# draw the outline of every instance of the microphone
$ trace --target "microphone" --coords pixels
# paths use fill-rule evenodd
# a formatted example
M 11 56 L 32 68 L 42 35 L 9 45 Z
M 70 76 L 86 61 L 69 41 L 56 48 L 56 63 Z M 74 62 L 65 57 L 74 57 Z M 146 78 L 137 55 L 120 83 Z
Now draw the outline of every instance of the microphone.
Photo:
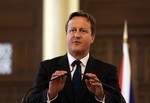
M 113 87 L 105 83 L 100 81 L 101 80 L 97 80 L 88 76 L 84 74 L 79 70 L 79 73 L 84 77 L 89 80 L 90 79 L 91 79 L 97 82 L 102 84 L 104 86 L 112 90 L 117 93 L 120 97 L 121 103 L 126 103 L 126 102 L 123 96 L 120 91 L 119 91 Z M 72 66 L 74 69 L 75 65 L 76 65 L 78 64 L 72 63 Z
M 28 94 L 33 90 L 42 86 L 52 81 L 64 76 L 69 74 L 74 70 L 74 66 L 71 71 L 59 76 L 57 76 L 53 78 L 48 81 L 46 81 L 38 85 L 31 87 L 33 88 L 28 89 L 28 90 L 24 95 L 22 99 L 21 103 L 26 103 L 26 99 Z

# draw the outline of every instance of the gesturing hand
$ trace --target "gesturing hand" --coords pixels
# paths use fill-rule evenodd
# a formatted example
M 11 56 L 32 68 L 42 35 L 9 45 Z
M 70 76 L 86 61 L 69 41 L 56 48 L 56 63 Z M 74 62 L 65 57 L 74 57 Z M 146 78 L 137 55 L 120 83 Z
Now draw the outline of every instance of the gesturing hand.
M 65 84 L 66 78 L 68 76 L 64 75 L 65 74 L 68 72 L 61 70 L 63 71 L 55 71 L 52 75 L 51 80 L 59 76 L 62 76 L 63 77 L 60 77 L 54 80 L 49 82 L 49 84 L 48 95 L 50 100 L 54 98 L 58 93 L 59 92 L 62 90 Z M 65 76 L 63 76 L 61 75 L 63 75 Z
M 99 100 L 103 100 L 104 97 L 104 90 L 103 90 L 103 87 L 102 84 L 100 82 L 95 81 L 95 80 L 98 80 L 99 81 L 99 80 L 95 74 L 92 74 L 92 73 L 86 73 L 85 75 L 88 76 L 88 77 L 93 78 L 93 79 L 90 79 L 88 80 L 88 79 L 85 79 L 85 83 L 86 83 L 87 87 L 89 89 L 90 92 L 94 93 L 98 100 L 99 99 Z M 93 79 L 95 79 L 94 81 Z

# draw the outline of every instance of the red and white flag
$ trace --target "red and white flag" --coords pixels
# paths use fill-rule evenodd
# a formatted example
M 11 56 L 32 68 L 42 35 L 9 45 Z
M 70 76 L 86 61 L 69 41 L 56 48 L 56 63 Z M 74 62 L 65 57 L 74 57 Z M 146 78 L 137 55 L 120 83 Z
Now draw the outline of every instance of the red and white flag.
M 120 89 L 121 87 L 121 92 L 124 97 L 126 101 L 126 103 L 134 103 L 134 98 L 131 97 L 135 97 L 133 96 L 132 87 L 131 73 L 131 69 L 130 60 L 128 48 L 129 48 L 128 45 L 127 38 L 128 40 L 127 26 L 127 22 L 126 20 L 124 25 L 123 40 L 123 53 L 122 62 L 120 70 L 119 81 Z

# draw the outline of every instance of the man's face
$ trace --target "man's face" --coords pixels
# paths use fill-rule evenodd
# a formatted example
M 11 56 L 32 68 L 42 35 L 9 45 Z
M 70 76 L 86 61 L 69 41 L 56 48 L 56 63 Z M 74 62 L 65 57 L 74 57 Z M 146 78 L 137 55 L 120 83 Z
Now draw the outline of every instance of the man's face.
M 71 54 L 77 53 L 86 54 L 89 52 L 90 47 L 94 40 L 94 36 L 92 36 L 91 31 L 91 25 L 89 21 L 87 21 L 87 18 L 79 16 L 75 17 L 74 17 L 68 22 L 67 35 L 66 42 L 67 40 L 68 49 Z

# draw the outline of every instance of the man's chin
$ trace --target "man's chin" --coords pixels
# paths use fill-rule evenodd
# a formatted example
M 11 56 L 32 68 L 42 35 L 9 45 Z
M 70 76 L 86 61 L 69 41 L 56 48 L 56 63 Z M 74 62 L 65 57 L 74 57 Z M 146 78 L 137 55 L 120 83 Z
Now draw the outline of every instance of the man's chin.
M 74 53 L 82 53 L 83 51 L 79 49 L 72 49 L 71 52 Z
M 80 52 L 79 53 L 84 51 L 80 49 L 73 49 L 73 52 L 78 52 L 76 53 Z

